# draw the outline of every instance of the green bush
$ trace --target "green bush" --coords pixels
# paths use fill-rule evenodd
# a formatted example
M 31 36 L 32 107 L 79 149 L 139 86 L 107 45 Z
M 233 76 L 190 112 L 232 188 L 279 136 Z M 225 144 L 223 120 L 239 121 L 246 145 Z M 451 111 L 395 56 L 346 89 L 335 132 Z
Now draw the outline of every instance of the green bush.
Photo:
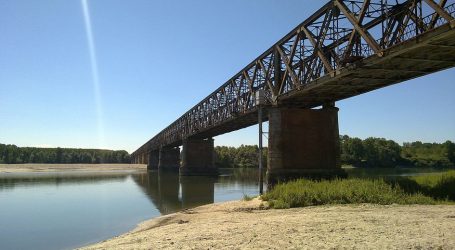
M 274 208 L 286 208 L 307 206 L 331 204 L 347 204 L 370 203 L 386 205 L 389 204 L 436 204 L 441 202 L 416 190 L 409 194 L 396 183 L 389 183 L 381 179 L 341 179 L 316 181 L 301 179 L 299 180 L 277 185 L 273 189 L 262 196 L 262 199 L 269 202 L 270 206 Z
M 410 179 L 415 181 L 421 188 L 423 194 L 439 199 L 444 199 L 448 200 L 455 201 L 455 171 L 451 170 L 444 173 L 430 175 L 411 177 Z

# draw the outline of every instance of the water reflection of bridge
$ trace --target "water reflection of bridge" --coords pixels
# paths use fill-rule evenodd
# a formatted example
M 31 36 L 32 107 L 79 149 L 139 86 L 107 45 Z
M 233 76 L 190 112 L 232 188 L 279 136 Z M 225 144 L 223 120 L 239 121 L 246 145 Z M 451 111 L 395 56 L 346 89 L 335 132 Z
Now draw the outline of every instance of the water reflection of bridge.
M 159 171 L 150 171 L 144 174 L 132 175 L 132 178 L 149 198 L 161 214 L 169 214 L 183 209 L 190 208 L 206 204 L 214 203 L 215 197 L 215 186 L 220 185 L 224 186 L 229 185 L 235 186 L 239 185 L 239 179 L 242 184 L 252 186 L 257 186 L 257 173 L 253 173 L 249 175 L 242 173 L 241 181 L 235 173 L 231 175 L 218 177 L 220 178 L 205 176 L 179 176 L 177 172 Z
M 179 177 L 177 173 L 169 172 L 152 171 L 145 174 L 137 175 L 132 175 L 133 179 L 147 195 L 160 212 L 162 214 L 167 214 L 175 212 L 185 208 L 189 208 L 214 202 L 214 185 L 217 178 L 197 176 Z

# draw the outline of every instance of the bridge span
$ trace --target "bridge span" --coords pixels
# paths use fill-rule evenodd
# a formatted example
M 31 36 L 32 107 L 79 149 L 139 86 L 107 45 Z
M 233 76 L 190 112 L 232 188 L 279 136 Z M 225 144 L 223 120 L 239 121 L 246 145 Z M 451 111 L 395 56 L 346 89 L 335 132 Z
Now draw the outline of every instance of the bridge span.
M 340 169 L 338 119 L 335 102 L 347 98 L 455 66 L 455 0 L 331 0 L 208 96 L 143 145 L 132 154 L 133 163 L 147 164 L 149 169 L 166 168 L 180 169 L 181 175 L 216 174 L 213 157 L 213 137 L 253 125 L 258 123 L 259 103 L 264 111 L 263 121 L 269 121 L 268 156 L 267 173 L 268 179 L 316 172 L 335 173 Z M 257 102 L 264 97 L 265 103 Z M 178 146 L 183 146 L 181 153 Z

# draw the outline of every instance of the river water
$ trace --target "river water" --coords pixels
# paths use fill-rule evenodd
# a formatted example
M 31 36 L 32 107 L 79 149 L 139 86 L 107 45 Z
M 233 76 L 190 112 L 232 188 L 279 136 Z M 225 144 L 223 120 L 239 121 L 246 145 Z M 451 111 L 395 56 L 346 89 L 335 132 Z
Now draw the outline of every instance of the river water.
M 139 223 L 150 218 L 209 203 L 242 199 L 244 195 L 258 195 L 257 170 L 220 170 L 222 174 L 218 177 L 179 177 L 177 173 L 157 172 L 127 172 L 123 171 L 103 172 L 76 172 L 18 173 L 0 174 L 0 249 L 72 249 L 107 239 L 131 230 Z M 348 169 L 349 176 L 362 177 L 374 175 L 413 175 L 425 172 L 434 172 L 434 170 L 381 170 L 377 173 L 371 170 Z
M 176 173 L 140 172 L 60 172 L 0 174 L 0 249 L 70 249 L 107 239 L 133 229 L 139 222 L 161 215 L 209 203 L 242 199 L 244 195 L 258 195 L 257 176 L 256 171 L 242 171 L 222 170 L 222 175 L 217 178 L 205 177 L 179 177 Z

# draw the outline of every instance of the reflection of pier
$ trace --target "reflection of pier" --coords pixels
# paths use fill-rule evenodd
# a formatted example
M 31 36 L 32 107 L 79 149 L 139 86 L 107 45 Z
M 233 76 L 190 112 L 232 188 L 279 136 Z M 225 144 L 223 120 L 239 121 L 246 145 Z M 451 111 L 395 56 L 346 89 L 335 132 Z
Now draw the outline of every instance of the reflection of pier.
M 214 184 L 216 179 L 214 177 L 192 176 L 180 176 L 180 181 L 182 189 L 182 204 L 183 208 L 195 207 L 206 204 L 213 203 L 214 201 Z
M 179 173 L 158 171 L 148 171 L 150 172 L 139 175 L 132 175 L 133 180 L 140 186 L 160 212 L 162 214 L 169 214 L 180 210 L 214 202 L 214 188 L 215 178 L 194 176 L 179 177 Z

